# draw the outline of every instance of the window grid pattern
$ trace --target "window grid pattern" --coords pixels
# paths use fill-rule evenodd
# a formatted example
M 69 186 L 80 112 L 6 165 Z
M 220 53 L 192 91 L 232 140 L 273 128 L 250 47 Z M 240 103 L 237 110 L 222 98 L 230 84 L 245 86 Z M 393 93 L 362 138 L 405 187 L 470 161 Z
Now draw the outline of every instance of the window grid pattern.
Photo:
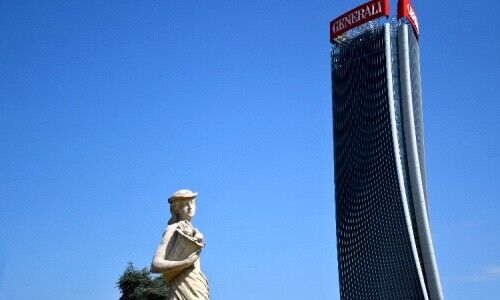
M 337 243 L 339 267 L 340 290 L 342 299 L 423 299 L 422 293 L 405 219 L 398 179 L 391 131 L 386 73 L 386 60 L 383 28 L 376 28 L 336 47 L 332 53 L 332 64 L 334 129 L 335 190 L 336 206 Z

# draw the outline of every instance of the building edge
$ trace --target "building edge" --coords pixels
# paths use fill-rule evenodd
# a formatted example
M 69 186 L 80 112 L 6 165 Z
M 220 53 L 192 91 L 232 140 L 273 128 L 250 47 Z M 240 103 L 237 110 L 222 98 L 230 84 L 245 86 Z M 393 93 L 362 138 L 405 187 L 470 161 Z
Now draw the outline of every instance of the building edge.
M 395 105 L 392 72 L 391 45 L 391 32 L 390 23 L 386 23 L 384 26 L 384 37 L 386 61 L 386 70 L 390 119 L 394 153 L 395 157 L 397 173 L 405 218 L 416 269 L 421 287 L 423 296 L 425 300 L 429 299 L 418 253 L 408 205 L 407 194 L 405 189 L 402 165 L 396 121 Z
M 398 29 L 399 66 L 400 70 L 401 95 L 404 118 L 404 131 L 407 153 L 409 174 L 418 234 L 419 238 L 424 269 L 427 289 L 431 300 L 440 300 L 444 299 L 438 272 L 437 266 L 431 234 L 427 209 L 427 201 L 424 190 L 424 184 L 421 174 L 416 133 L 415 127 L 412 92 L 410 63 L 408 34 L 410 34 L 407 24 L 403 24 Z

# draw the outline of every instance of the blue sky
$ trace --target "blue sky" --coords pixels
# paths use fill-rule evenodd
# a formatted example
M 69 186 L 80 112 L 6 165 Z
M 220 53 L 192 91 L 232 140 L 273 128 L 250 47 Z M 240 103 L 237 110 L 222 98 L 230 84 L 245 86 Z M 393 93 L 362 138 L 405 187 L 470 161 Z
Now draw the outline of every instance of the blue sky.
M 130 260 L 138 267 L 148 266 L 169 216 L 166 197 L 179 188 L 189 188 L 199 192 L 197 215 L 193 221 L 208 239 L 201 266 L 209 279 L 212 299 L 339 299 L 334 220 L 331 97 L 328 22 L 361 1 L 43 1 L 0 1 L 0 141 L 0 299 L 116 299 L 120 295 L 114 284 Z M 497 24 L 498 1 L 414 1 L 421 28 L 421 50 L 427 174 L 432 232 L 445 296 L 449 299 L 495 299 L 500 293 L 500 200 L 498 195 L 500 159 L 499 101 L 496 90 L 500 82 L 500 30 Z

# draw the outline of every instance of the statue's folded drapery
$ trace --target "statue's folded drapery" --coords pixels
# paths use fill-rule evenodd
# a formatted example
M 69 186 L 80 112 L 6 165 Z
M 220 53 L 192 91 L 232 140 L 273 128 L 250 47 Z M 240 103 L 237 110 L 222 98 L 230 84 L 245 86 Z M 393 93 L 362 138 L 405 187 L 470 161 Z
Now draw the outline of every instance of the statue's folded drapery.
M 209 294 L 208 283 L 205 275 L 201 272 L 199 259 L 194 265 L 184 270 L 183 272 L 173 279 L 169 286 L 169 292 L 167 300 L 187 300 L 192 299 L 209 300 Z

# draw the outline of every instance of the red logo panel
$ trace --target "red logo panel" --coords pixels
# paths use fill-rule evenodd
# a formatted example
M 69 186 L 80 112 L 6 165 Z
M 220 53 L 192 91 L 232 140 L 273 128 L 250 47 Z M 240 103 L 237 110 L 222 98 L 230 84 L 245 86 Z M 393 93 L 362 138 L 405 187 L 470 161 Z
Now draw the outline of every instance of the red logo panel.
M 419 36 L 419 25 L 415 10 L 409 0 L 399 0 L 398 5 L 398 16 L 399 20 L 401 18 L 406 17 L 412 26 L 417 36 Z
M 352 10 L 342 15 L 330 22 L 330 40 L 332 43 L 341 35 L 349 30 L 361 25 L 369 21 L 382 16 L 389 16 L 389 0 L 372 0 L 355 8 Z

